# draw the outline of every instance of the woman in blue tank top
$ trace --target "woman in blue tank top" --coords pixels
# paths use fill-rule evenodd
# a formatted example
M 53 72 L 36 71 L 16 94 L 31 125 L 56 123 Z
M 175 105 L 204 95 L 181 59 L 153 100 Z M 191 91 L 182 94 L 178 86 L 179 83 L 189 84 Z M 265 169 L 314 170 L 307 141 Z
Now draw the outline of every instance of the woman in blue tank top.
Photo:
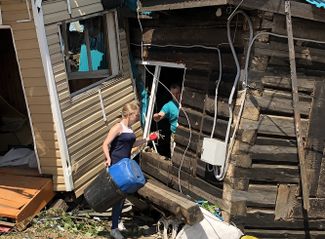
M 146 140 L 144 139 L 136 141 L 136 137 L 131 127 L 135 122 L 139 120 L 139 106 L 136 102 L 132 102 L 125 105 L 122 109 L 122 120 L 111 128 L 106 138 L 103 143 L 103 149 L 106 159 L 104 164 L 108 167 L 116 163 L 120 160 L 124 158 L 130 158 L 131 154 L 132 147 L 136 147 L 146 142 Z M 125 230 L 123 223 L 119 223 L 119 220 L 123 206 L 124 199 L 113 206 L 112 213 L 112 224 L 111 237 L 118 239 L 122 239 L 124 238 L 120 231 L 121 230 Z

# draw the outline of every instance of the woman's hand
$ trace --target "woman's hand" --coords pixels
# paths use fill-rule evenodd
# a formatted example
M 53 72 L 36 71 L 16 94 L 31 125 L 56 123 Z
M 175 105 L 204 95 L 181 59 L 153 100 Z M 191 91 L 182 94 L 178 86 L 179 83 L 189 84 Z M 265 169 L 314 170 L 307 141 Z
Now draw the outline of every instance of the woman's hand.
M 109 158 L 105 160 L 105 166 L 108 167 L 111 165 L 111 159 Z

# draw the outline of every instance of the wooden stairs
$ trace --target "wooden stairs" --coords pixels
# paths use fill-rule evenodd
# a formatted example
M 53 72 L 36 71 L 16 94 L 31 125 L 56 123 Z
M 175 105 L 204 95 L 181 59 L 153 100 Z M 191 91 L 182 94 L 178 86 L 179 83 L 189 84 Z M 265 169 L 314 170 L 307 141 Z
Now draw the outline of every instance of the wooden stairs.
M 41 177 L 35 169 L 25 169 L 14 167 L 5 167 L 0 169 L 0 219 L 5 218 L 14 222 L 17 229 L 20 230 L 24 229 L 26 226 L 37 213 L 46 206 L 49 201 L 54 197 L 55 193 L 53 190 L 52 178 Z M 0 220 L 0 225 L 2 224 L 8 227 L 8 221 Z

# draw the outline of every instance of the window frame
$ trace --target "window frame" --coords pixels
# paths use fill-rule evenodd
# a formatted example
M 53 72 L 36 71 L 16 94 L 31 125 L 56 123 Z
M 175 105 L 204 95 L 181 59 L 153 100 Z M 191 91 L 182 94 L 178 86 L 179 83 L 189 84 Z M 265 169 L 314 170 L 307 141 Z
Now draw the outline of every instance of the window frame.
M 67 82 L 77 80 L 103 78 L 79 90 L 73 92 L 72 93 L 69 86 L 69 92 L 72 98 L 92 89 L 99 85 L 100 85 L 107 81 L 111 80 L 115 78 L 121 74 L 121 55 L 119 34 L 119 30 L 117 14 L 116 10 L 112 10 L 108 11 L 105 11 L 80 17 L 72 18 L 62 22 L 59 25 L 59 34 L 61 47 L 61 51 L 65 67 L 65 71 L 67 78 Z M 67 24 L 73 22 L 93 18 L 99 16 L 103 16 L 105 20 L 103 21 L 104 29 L 103 33 L 105 37 L 105 43 L 107 47 L 106 57 L 108 64 L 108 68 L 104 69 L 86 72 L 72 72 L 68 61 L 69 57 L 68 50 Z M 91 64 L 88 57 L 88 65 L 90 70 Z M 89 50 L 89 45 L 86 41 L 87 49 L 87 54 Z

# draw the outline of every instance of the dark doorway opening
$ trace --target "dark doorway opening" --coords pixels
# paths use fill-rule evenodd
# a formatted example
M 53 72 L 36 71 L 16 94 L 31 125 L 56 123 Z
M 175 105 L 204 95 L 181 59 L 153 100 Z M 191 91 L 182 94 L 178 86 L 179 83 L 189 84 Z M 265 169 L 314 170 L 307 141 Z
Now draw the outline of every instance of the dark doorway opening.
M 158 85 L 156 96 L 156 100 L 154 109 L 154 113 L 159 112 L 166 103 L 172 100 L 172 96 L 170 92 L 166 88 L 170 89 L 170 86 L 176 84 L 181 88 L 183 80 L 184 72 L 184 68 L 162 67 L 161 68 L 159 80 L 160 82 Z M 164 137 L 158 140 L 157 149 L 159 154 L 167 157 L 171 159 L 171 135 L 170 124 L 167 118 L 165 118 L 158 122 L 152 121 L 151 126 L 151 131 L 155 131 L 159 130 Z M 147 77 L 146 85 L 147 89 L 150 89 L 152 84 L 152 78 L 153 78 L 151 74 L 147 72 L 146 79 Z M 154 72 L 154 67 L 149 67 L 150 72 Z M 165 87 L 162 85 L 164 83 Z
M 19 71 L 13 39 L 10 29 L 0 29 L 0 37 L 1 41 L 0 48 L 0 122 L 0 156 L 4 155 L 11 149 L 19 147 L 27 147 L 32 148 L 33 141 L 27 109 Z M 3 159 L 4 161 L 4 157 L 0 157 L 0 166 Z

